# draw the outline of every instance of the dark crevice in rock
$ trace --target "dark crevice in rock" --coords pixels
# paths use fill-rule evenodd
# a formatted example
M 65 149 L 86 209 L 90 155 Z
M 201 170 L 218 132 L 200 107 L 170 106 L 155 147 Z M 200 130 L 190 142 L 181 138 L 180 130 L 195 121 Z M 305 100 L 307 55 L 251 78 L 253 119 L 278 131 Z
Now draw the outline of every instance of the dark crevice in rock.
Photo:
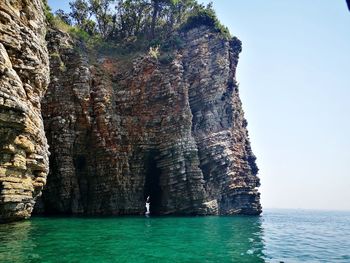
M 162 187 L 160 183 L 161 173 L 161 169 L 158 168 L 157 164 L 157 160 L 156 160 L 158 155 L 156 151 L 150 151 L 146 156 L 145 166 L 146 166 L 145 178 L 144 191 L 144 201 L 149 195 L 151 204 L 150 209 L 151 214 L 159 215 L 162 211 L 163 191 Z

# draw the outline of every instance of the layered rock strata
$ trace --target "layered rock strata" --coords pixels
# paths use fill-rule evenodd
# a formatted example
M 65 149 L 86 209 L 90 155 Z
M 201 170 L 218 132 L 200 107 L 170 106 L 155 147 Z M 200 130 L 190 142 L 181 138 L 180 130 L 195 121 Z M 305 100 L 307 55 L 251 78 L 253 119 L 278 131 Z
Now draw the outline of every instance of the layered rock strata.
M 49 80 L 48 56 L 45 39 L 46 27 L 41 0 L 2 0 L 0 6 L 0 222 L 6 222 L 30 217 L 36 199 L 40 194 L 45 183 L 48 170 L 48 148 L 43 126 L 40 101 L 47 87 Z
M 151 195 L 151 213 L 159 214 L 259 214 L 261 210 L 258 190 L 259 182 L 255 160 L 250 145 L 235 75 L 241 44 L 237 38 L 227 40 L 203 26 L 189 31 L 182 36 L 186 46 L 172 54 L 174 60 L 161 63 L 158 59 L 147 56 L 139 57 L 130 63 L 117 57 L 99 57 L 95 63 L 90 62 L 88 53 L 65 33 L 53 31 L 48 34 L 48 44 L 50 55 L 51 83 L 42 103 L 45 128 L 51 151 L 48 182 L 42 198 L 35 208 L 38 213 L 65 214 L 103 214 L 114 215 L 143 213 L 146 196 Z

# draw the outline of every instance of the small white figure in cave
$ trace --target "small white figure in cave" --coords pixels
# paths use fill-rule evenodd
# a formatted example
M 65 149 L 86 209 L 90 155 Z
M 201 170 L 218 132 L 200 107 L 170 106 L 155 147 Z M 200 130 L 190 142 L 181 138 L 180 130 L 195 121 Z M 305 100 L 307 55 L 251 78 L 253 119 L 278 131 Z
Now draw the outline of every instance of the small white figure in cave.
M 145 203 L 146 210 L 145 216 L 146 214 L 146 216 L 150 215 L 150 196 L 148 196 L 146 200 L 146 205 Z

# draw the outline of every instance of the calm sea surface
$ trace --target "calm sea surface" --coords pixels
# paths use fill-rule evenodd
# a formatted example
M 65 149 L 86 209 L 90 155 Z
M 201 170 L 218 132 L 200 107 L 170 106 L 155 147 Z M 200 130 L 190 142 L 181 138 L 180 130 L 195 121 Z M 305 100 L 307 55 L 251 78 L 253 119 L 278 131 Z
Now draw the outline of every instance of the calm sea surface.
M 261 217 L 153 217 L 149 218 L 139 217 L 105 218 L 33 218 L 27 221 L 12 224 L 0 225 L 0 262 L 154 262 L 305 262 L 350 262 L 350 212 L 325 212 L 290 210 L 266 210 Z

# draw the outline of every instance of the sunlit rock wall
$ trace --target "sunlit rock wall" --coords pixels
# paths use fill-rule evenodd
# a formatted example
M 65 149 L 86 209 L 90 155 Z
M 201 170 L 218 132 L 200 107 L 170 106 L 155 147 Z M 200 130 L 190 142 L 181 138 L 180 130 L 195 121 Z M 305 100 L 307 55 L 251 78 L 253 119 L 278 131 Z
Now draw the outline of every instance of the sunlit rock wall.
M 43 126 L 40 101 L 47 87 L 49 80 L 49 74 L 48 57 L 45 39 L 46 27 L 41 0 L 1 0 L 0 5 L 0 222 L 11 221 L 30 217 L 36 199 L 40 194 L 45 183 L 48 170 L 48 149 Z

